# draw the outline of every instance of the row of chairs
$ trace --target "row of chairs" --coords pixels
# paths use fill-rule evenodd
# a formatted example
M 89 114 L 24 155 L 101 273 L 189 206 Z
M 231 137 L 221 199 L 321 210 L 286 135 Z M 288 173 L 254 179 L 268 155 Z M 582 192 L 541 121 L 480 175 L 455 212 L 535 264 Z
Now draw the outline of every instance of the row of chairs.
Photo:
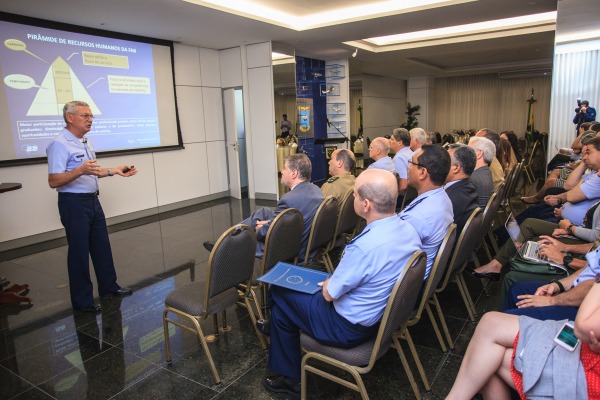
M 475 308 L 462 275 L 471 254 L 492 224 L 487 221 L 495 215 L 503 196 L 493 195 L 483 213 L 478 207 L 470 217 L 457 241 L 454 223 L 449 227 L 421 296 L 417 299 L 425 271 L 426 258 L 423 252 L 416 252 L 403 270 L 390 297 L 377 337 L 355 349 L 345 350 L 323 346 L 306 335 L 302 334 L 302 345 L 307 353 L 303 361 L 302 397 L 306 396 L 306 371 L 314 372 L 359 391 L 364 398 L 369 398 L 359 375 L 370 371 L 376 361 L 392 346 L 396 348 L 416 397 L 420 399 L 420 393 L 399 341 L 406 339 L 426 390 L 431 389 L 408 329 L 419 321 L 424 309 L 430 318 L 442 350 L 446 351 L 446 343 L 436 322 L 432 308 L 436 309 L 448 346 L 453 349 L 453 343 L 437 295 L 444 290 L 450 282 L 456 282 L 472 321 L 475 317 Z M 228 331 L 225 310 L 237 303 L 248 309 L 253 325 L 257 318 L 264 318 L 261 305 L 266 304 L 266 290 L 255 278 L 265 273 L 279 261 L 297 262 L 303 226 L 303 217 L 297 209 L 287 209 L 272 222 L 266 237 L 264 256 L 256 262 L 254 257 L 256 238 L 253 230 L 244 225 L 237 225 L 226 231 L 217 241 L 209 258 L 206 282 L 193 282 L 171 292 L 165 300 L 163 319 L 167 363 L 171 360 L 168 324 L 173 324 L 193 332 L 198 336 L 216 382 L 221 381 L 207 344 L 207 342 L 199 323 L 213 314 L 215 335 L 219 333 L 217 313 L 222 312 L 222 332 Z M 329 254 L 335 245 L 337 237 L 342 234 L 353 235 L 361 224 L 353 209 L 354 197 L 351 191 L 343 199 L 338 211 L 336 199 L 329 197 L 324 200 L 316 213 L 310 235 L 304 265 L 308 263 L 309 256 L 315 249 L 321 249 L 320 260 L 331 273 L 334 267 Z M 308 363 L 313 359 L 325 360 L 351 373 L 357 383 L 352 384 Z M 261 347 L 266 348 L 264 337 L 256 330 Z M 179 318 L 173 319 L 169 314 L 174 314 Z M 346 360 L 340 364 L 336 359 Z

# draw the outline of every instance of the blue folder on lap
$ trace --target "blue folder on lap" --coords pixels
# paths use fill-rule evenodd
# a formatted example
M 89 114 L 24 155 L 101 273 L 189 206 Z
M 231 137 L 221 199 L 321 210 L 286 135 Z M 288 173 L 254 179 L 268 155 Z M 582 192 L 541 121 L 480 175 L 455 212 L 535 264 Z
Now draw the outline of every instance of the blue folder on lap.
M 269 270 L 266 274 L 258 278 L 257 280 L 264 283 L 283 287 L 304 293 L 313 294 L 321 290 L 321 287 L 317 284 L 326 280 L 330 275 L 328 273 L 298 266 L 291 264 L 282 262 L 278 262 L 274 267 Z

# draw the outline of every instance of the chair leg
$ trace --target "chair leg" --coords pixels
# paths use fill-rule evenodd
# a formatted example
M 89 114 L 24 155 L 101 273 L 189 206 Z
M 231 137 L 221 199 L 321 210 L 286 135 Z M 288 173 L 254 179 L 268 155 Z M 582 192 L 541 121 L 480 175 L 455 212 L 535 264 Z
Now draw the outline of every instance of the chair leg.
M 400 341 L 394 336 L 393 339 L 394 346 L 396 349 L 410 384 L 412 388 L 416 398 L 419 400 L 421 399 L 421 395 L 416 383 L 414 376 L 411 370 L 405 355 L 401 347 Z
M 223 310 L 222 313 L 222 326 L 219 330 L 219 333 L 223 333 L 224 334 L 231 331 L 232 330 L 231 326 L 227 326 L 226 310 Z M 252 312 L 251 308 L 248 312 Z M 248 305 L 250 304 L 245 304 Z
M 256 324 L 256 318 L 250 306 L 248 298 L 244 295 L 244 302 L 245 302 L 249 312 L 250 319 L 259 340 L 260 345 L 263 350 L 267 348 L 267 345 L 265 341 L 264 335 L 259 331 L 258 330 Z
M 470 297 L 467 290 L 463 287 L 462 282 L 460 278 L 460 274 L 459 273 L 454 280 L 458 287 L 462 298 L 469 315 L 469 317 L 474 323 L 475 319 L 474 313 L 471 308 Z
M 449 330 L 443 313 L 436 293 L 434 293 L 432 297 L 432 301 L 435 307 L 436 307 L 436 311 L 444 332 L 449 345 L 449 349 L 454 349 L 454 346 L 452 338 L 449 332 Z
M 195 329 L 197 334 L 200 339 L 202 347 L 207 358 L 209 362 L 213 375 L 216 384 L 220 384 L 221 380 L 217 370 L 213 359 L 207 344 L 207 341 L 205 337 L 198 321 L 194 318 L 190 318 L 194 324 Z
M 170 363 L 172 359 L 171 357 L 170 344 L 170 339 L 168 329 L 168 321 L 166 317 L 168 313 L 168 309 L 163 310 L 163 326 L 165 345 L 165 353 L 166 363 Z
M 254 289 L 251 289 L 250 291 L 252 298 L 253 301 L 255 305 L 255 307 L 257 311 L 258 319 L 264 320 L 264 316 L 262 312 L 262 308 L 261 305 L 258 300 L 258 297 L 255 292 Z M 251 311 L 253 310 L 248 310 Z
M 435 319 L 429 303 L 428 302 L 425 304 L 425 308 L 429 317 L 435 333 L 441 348 L 444 353 L 448 350 L 447 349 L 445 342 L 444 342 L 436 320 Z
M 426 391 L 430 391 L 431 387 L 427 377 L 425 373 L 424 369 L 411 336 L 407 327 L 404 331 L 404 338 L 407 342 L 420 375 L 424 385 Z

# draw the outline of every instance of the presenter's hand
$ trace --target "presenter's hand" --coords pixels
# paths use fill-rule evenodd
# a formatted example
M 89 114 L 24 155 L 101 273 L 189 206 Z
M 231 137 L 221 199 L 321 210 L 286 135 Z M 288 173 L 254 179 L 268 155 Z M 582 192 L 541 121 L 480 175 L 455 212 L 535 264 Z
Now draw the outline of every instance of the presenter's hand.
M 87 160 L 78 168 L 81 168 L 82 174 L 83 175 L 92 175 L 100 177 L 102 176 L 102 167 L 98 164 L 96 160 Z
M 110 171 L 114 171 L 114 174 L 126 177 L 129 177 L 134 175 L 138 172 L 136 168 L 133 166 L 123 165 L 121 166 L 116 167 Z M 125 173 L 124 170 L 128 170 Z

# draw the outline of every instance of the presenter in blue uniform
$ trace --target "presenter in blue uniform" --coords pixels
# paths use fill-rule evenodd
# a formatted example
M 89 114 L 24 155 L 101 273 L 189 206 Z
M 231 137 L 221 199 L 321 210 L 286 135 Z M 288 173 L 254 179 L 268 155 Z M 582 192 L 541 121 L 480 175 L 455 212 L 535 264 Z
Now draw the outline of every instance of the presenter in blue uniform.
M 47 148 L 48 164 L 48 184 L 58 192 L 58 203 L 60 218 L 65 230 L 68 243 L 68 270 L 71 300 L 73 308 L 85 312 L 101 312 L 101 305 L 94 303 L 93 288 L 89 268 L 89 256 L 91 256 L 98 284 L 98 292 L 101 297 L 127 295 L 132 293 L 131 289 L 118 286 L 104 213 L 98 199 L 99 191 L 98 178 L 116 175 L 127 177 L 137 174 L 137 169 L 125 165 L 109 168 L 102 168 L 97 161 L 92 144 L 85 136 L 91 129 L 94 116 L 88 104 L 80 101 L 74 101 L 64 104 L 63 115 L 66 127 Z
M 322 292 L 311 295 L 272 285 L 270 291 L 271 320 L 257 325 L 259 330 L 271 337 L 268 367 L 272 375 L 263 378 L 263 384 L 269 391 L 287 394 L 299 398 L 301 365 L 300 331 L 327 345 L 345 348 L 351 348 L 375 336 L 392 288 L 407 261 L 421 245 L 418 234 L 409 223 L 401 220 L 394 212 L 398 190 L 397 180 L 391 172 L 375 169 L 365 170 L 356 180 L 354 208 L 358 215 L 366 219 L 367 225 L 361 234 L 346 246 L 343 257 L 333 275 L 322 283 Z M 385 238 L 402 238 L 402 246 L 391 246 Z

